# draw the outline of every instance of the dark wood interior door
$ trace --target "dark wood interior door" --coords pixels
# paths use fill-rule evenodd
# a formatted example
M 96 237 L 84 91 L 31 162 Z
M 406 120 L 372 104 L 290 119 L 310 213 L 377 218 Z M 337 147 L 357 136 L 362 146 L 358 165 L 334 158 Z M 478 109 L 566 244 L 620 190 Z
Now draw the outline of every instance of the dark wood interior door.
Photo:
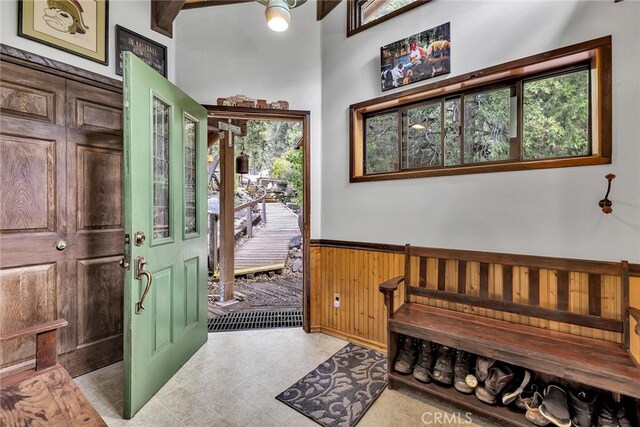
M 67 131 L 67 273 L 70 281 L 75 314 L 75 319 L 70 320 L 67 348 L 73 352 L 62 358 L 72 375 L 89 371 L 121 359 L 123 340 L 123 271 L 119 264 L 122 254 L 124 242 L 122 191 L 122 99 L 118 94 L 74 81 L 68 81 L 66 95 Z
M 24 68 L 3 62 L 0 66 L 1 85 L 0 108 L 0 286 L 0 332 L 6 332 L 69 316 L 69 299 L 66 251 L 56 249 L 56 245 L 66 239 L 66 156 L 65 79 L 34 71 L 25 72 Z M 16 369 L 30 364 L 35 352 L 35 338 L 29 337 L 1 344 L 0 361 L 3 368 L 17 364 Z
M 60 331 L 59 347 L 60 361 L 73 376 L 122 359 L 123 274 L 118 264 L 123 249 L 122 190 L 122 94 L 5 61 L 0 61 L 0 331 L 6 332 L 60 318 L 66 318 L 70 325 Z M 33 337 L 4 344 L 0 348 L 0 368 L 4 374 L 34 365 L 35 344 Z

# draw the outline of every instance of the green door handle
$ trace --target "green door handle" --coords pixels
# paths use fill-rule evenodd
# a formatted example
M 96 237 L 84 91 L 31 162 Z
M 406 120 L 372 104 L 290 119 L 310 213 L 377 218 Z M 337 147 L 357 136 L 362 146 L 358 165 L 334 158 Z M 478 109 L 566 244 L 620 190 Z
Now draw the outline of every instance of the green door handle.
M 148 271 L 144 269 L 146 262 L 143 257 L 136 257 L 135 279 L 141 279 L 144 275 L 147 280 L 147 284 L 141 298 L 139 302 L 136 303 L 135 310 L 135 314 L 140 314 L 141 311 L 145 309 L 143 305 L 145 299 L 151 287 L 153 279 L 152 274 Z

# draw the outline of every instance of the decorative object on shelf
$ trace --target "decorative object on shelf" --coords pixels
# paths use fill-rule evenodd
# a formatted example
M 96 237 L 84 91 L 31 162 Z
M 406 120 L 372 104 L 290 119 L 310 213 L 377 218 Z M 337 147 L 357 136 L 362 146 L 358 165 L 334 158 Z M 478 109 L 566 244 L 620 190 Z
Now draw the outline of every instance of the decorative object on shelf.
M 18 35 L 105 65 L 108 65 L 108 0 L 19 0 Z
M 167 48 L 164 46 L 150 39 L 118 25 L 116 25 L 116 75 L 123 75 L 122 54 L 126 51 L 131 51 L 153 69 L 166 78 L 167 76 Z
M 222 106 L 242 107 L 249 108 L 263 108 L 289 110 L 289 102 L 282 100 L 268 103 L 265 99 L 253 99 L 243 95 L 236 95 L 230 97 L 217 99 L 217 105 Z
M 269 28 L 274 31 L 279 32 L 287 31 L 289 25 L 291 16 L 289 10 L 300 6 L 306 2 L 306 0 L 256 0 L 261 4 L 266 5 L 265 15 Z
M 613 179 L 615 179 L 616 175 L 611 173 L 606 175 L 605 174 L 605 178 L 608 182 L 607 191 L 605 195 L 604 199 L 600 200 L 598 204 L 602 210 L 604 214 L 609 214 L 613 212 L 612 205 L 612 201 L 608 199 L 611 189 L 611 183 Z
M 450 23 L 447 23 L 381 47 L 381 89 L 384 91 L 403 86 L 450 72 L 450 55 L 451 51 L 450 32 Z

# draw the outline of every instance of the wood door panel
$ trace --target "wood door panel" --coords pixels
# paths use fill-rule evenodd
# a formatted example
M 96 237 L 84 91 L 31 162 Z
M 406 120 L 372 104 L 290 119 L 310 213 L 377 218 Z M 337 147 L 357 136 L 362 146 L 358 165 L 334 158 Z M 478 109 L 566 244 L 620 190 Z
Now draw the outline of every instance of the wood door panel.
M 123 304 L 123 271 L 119 264 L 121 256 L 96 259 L 79 260 L 77 266 L 77 286 L 78 292 L 77 299 L 78 319 L 77 340 L 79 345 L 83 345 L 112 336 L 122 334 L 123 320 L 123 314 L 122 310 Z
M 78 186 L 77 197 L 78 220 L 77 231 L 89 230 L 123 229 L 122 206 L 122 152 L 118 151 L 82 146 L 78 146 L 77 165 L 78 169 L 77 180 Z
M 0 81 L 0 112 L 3 114 L 16 116 L 34 120 L 39 120 L 54 123 L 55 117 L 55 111 L 56 93 L 42 91 L 21 85 Z
M 57 291 L 58 274 L 55 263 L 48 263 L 0 270 L 0 301 L 3 301 L 3 308 L 0 312 L 0 333 L 7 332 L 57 319 L 58 310 Z M 35 354 L 35 337 L 28 337 L 5 342 L 0 345 L 0 366 L 4 368 L 10 365 L 33 358 Z
M 122 131 L 122 108 L 117 108 L 110 106 L 106 106 L 78 99 L 76 101 L 76 126 L 80 128 L 115 131 Z
M 2 190 L 0 217 L 0 233 L 26 233 L 30 232 L 55 231 L 56 211 L 56 167 L 55 142 L 51 141 L 13 137 L 2 135 L 0 139 L 0 157 L 2 161 L 2 167 L 0 171 L 0 186 Z
M 27 70 L 19 65 L 4 62 L 0 64 L 0 111 L 3 115 L 7 115 L 17 119 L 25 119 L 31 121 L 47 122 L 64 126 L 65 120 L 65 109 L 64 105 L 66 86 L 66 82 L 63 78 L 33 70 Z

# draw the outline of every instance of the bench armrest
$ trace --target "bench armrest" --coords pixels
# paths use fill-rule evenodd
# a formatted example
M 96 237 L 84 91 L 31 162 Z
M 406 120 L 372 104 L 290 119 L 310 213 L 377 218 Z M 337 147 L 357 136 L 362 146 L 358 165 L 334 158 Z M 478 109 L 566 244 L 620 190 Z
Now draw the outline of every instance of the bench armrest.
M 383 293 L 385 300 L 385 304 L 387 307 L 387 312 L 388 318 L 392 316 L 394 312 L 394 305 L 393 294 L 397 289 L 400 283 L 401 283 L 405 280 L 405 276 L 399 276 L 388 280 L 379 285 L 379 291 Z
M 629 310 L 629 316 L 631 316 L 636 322 L 635 333 L 640 336 L 640 309 L 635 308 L 633 307 L 629 307 L 628 312 Z
M 56 365 L 57 361 L 57 329 L 67 326 L 68 322 L 64 319 L 58 319 L 58 320 L 47 322 L 43 324 L 25 328 L 15 331 L 0 334 L 0 343 L 15 339 L 27 337 L 31 335 L 36 335 L 36 371 L 40 371 Z

